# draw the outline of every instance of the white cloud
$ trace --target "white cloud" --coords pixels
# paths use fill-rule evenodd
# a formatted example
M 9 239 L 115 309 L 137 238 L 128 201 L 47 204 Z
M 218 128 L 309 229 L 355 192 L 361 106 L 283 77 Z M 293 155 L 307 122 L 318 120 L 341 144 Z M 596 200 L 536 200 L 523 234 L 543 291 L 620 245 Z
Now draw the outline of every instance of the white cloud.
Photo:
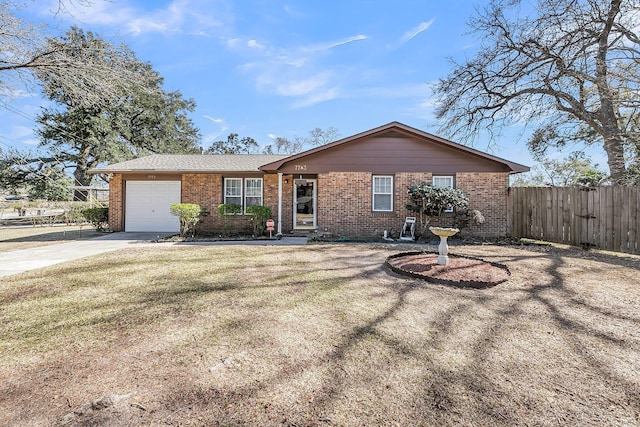
M 401 39 L 401 44 L 403 44 L 411 40 L 427 29 L 433 24 L 434 20 L 435 19 L 431 19 L 430 21 L 420 23 L 419 25 L 405 33 Z
M 210 121 L 216 125 L 219 126 L 218 130 L 210 133 L 205 134 L 202 139 L 205 146 L 210 144 L 215 141 L 219 139 L 219 137 L 229 130 L 229 126 L 226 124 L 224 119 L 211 116 L 212 115 L 203 115 L 204 118 Z
M 207 115 L 203 115 L 203 117 L 215 123 L 223 123 L 224 121 L 223 119 L 219 118 L 215 118 L 211 116 Z
M 306 79 L 295 81 L 288 81 L 283 84 L 276 84 L 276 90 L 280 95 L 287 96 L 303 96 L 320 89 L 324 87 L 329 79 L 328 73 L 324 73 Z
M 349 37 L 336 41 L 326 43 L 307 46 L 301 48 L 301 51 L 306 52 L 318 52 L 325 51 L 357 41 L 366 40 L 368 36 L 362 35 L 358 35 Z
M 392 50 L 400 48 L 400 47 L 413 39 L 419 35 L 426 30 L 434 23 L 435 19 L 430 20 L 425 22 L 421 22 L 420 24 L 406 32 L 398 41 L 392 44 L 388 44 L 387 47 Z
M 351 43 L 368 39 L 363 35 L 356 35 L 330 42 L 298 46 L 287 48 L 274 46 L 252 39 L 242 43 L 236 39 L 227 41 L 227 45 L 238 54 L 252 58 L 236 68 L 241 72 L 252 76 L 255 80 L 257 88 L 262 92 L 275 94 L 285 97 L 295 98 L 293 106 L 298 107 L 308 106 L 336 98 L 341 92 L 339 88 L 344 80 L 348 78 L 345 73 L 336 71 L 345 66 L 338 66 L 328 63 L 325 59 L 332 49 Z
M 264 49 L 265 47 L 264 45 L 255 40 L 250 40 L 247 42 L 247 46 L 250 48 L 260 49 Z
M 13 142 L 18 142 L 22 144 L 31 145 L 38 145 L 40 142 L 35 136 L 32 128 L 30 127 L 19 125 L 10 127 L 8 134 L 4 135 L 0 134 L 0 141 L 7 140 Z
M 229 48 L 234 49 L 238 47 L 241 42 L 241 39 L 237 37 L 236 38 L 232 38 L 227 40 L 226 43 Z
M 205 1 L 183 0 L 174 0 L 164 7 L 148 10 L 127 6 L 125 2 L 100 1 L 92 2 L 90 7 L 84 6 L 79 2 L 64 2 L 66 13 L 58 14 L 60 18 L 88 24 L 114 26 L 128 34 L 137 35 L 153 32 L 168 33 L 185 33 L 202 36 L 208 36 L 211 28 L 220 27 L 232 19 L 224 6 L 218 4 L 216 0 Z M 58 1 L 51 1 L 40 13 L 49 14 L 57 9 Z
M 278 136 L 272 133 L 269 133 L 268 136 L 270 139 L 275 140 L 277 137 Z
M 316 91 L 312 93 L 300 100 L 294 103 L 292 107 L 298 108 L 302 107 L 306 107 L 323 102 L 329 101 L 340 97 L 339 91 L 337 87 L 331 87 L 333 88 L 324 89 L 321 91 Z
M 31 128 L 24 126 L 15 126 L 11 128 L 10 138 L 22 138 L 28 136 L 33 136 L 33 131 Z

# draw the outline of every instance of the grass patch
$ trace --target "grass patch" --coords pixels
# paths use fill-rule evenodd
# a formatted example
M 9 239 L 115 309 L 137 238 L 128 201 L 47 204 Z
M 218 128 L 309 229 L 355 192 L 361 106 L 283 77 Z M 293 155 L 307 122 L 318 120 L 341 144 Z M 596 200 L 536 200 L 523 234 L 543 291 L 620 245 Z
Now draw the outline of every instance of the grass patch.
M 0 226 L 0 252 L 11 250 L 26 249 L 43 246 L 68 241 L 80 240 L 99 236 L 103 234 L 96 231 L 90 226 L 72 226 L 61 225 L 57 226 L 13 227 Z
M 637 285 L 639 260 L 547 247 L 458 246 L 458 253 L 508 265 L 513 274 L 509 281 L 487 290 L 458 289 L 395 277 L 382 268 L 389 254 L 406 250 L 406 245 L 319 245 L 298 247 L 202 246 L 193 247 L 161 245 L 113 252 L 7 278 L 0 285 L 0 425 L 52 425 L 84 404 L 109 395 L 128 396 L 120 404 L 72 418 L 77 424 L 110 425 L 519 425 L 523 420 L 536 425 L 631 425 L 639 423 L 640 397 L 640 291 Z

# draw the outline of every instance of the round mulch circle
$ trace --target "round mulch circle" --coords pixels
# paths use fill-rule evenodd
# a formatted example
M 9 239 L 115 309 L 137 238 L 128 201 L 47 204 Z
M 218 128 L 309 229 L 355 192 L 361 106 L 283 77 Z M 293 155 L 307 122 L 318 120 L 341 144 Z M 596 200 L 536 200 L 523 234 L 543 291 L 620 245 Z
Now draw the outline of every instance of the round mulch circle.
M 452 254 L 449 254 L 449 262 L 446 266 L 437 264 L 438 253 L 426 252 L 405 252 L 387 257 L 385 265 L 397 274 L 422 279 L 434 283 L 463 287 L 482 288 L 494 286 L 507 280 L 510 276 L 510 272 L 505 265 L 485 261 L 480 259 Z

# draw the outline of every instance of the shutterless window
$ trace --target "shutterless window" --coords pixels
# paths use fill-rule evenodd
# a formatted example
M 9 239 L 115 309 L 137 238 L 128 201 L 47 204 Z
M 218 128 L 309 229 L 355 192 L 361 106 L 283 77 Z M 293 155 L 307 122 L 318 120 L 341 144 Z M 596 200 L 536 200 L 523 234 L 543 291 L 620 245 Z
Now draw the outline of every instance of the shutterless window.
M 224 204 L 233 204 L 242 205 L 242 178 L 224 178 Z
M 433 187 L 440 188 L 449 188 L 454 189 L 454 176 L 432 176 L 432 183 Z M 443 212 L 448 213 L 453 212 L 453 208 L 446 208 Z
M 373 211 L 393 211 L 393 176 L 373 176 Z
M 263 182 L 262 178 L 246 178 L 245 181 L 245 204 L 244 208 L 251 206 L 258 206 L 262 205 L 263 193 Z

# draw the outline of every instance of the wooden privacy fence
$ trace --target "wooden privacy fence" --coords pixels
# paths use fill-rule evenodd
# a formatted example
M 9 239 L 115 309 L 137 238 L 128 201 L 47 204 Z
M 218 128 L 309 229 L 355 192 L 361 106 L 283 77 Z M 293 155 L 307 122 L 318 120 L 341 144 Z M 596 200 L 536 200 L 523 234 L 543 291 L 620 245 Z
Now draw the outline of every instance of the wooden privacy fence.
M 640 187 L 511 187 L 509 191 L 510 225 L 510 234 L 515 237 L 536 239 L 578 246 L 597 248 L 634 254 L 640 253 L 640 245 L 638 237 L 640 233 Z

